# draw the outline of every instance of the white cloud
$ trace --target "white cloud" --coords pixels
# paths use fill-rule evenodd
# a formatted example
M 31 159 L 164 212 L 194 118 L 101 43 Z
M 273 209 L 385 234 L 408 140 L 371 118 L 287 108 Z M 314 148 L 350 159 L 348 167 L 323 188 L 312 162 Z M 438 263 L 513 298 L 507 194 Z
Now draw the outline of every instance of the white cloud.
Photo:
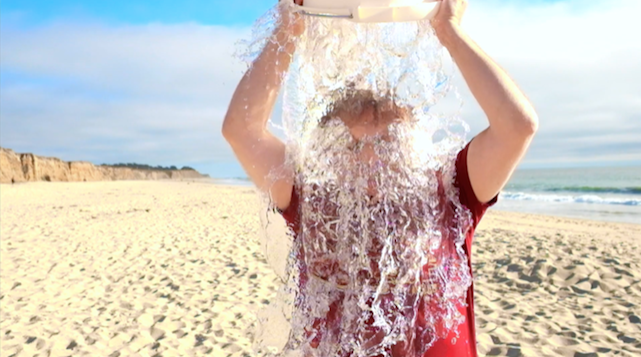
M 594 1 L 590 2 L 573 0 L 559 3 L 526 5 L 519 2 L 509 4 L 497 2 L 488 3 L 472 2 L 464 20 L 464 26 L 475 41 L 509 73 L 534 104 L 540 117 L 540 130 L 524 163 L 538 166 L 555 163 L 597 163 L 623 161 L 641 163 L 641 66 L 641 43 L 636 37 L 641 31 L 641 24 L 636 17 L 641 11 L 641 2 L 628 0 Z M 475 119 L 484 116 L 467 89 L 461 86 L 467 104 L 466 112 Z M 474 128 L 479 129 L 484 126 L 474 119 Z
M 236 83 L 240 79 L 244 66 L 232 58 L 236 41 L 246 34 L 245 30 L 192 24 L 168 26 L 162 25 L 111 27 L 91 25 L 54 24 L 50 26 L 26 30 L 3 29 L 1 58 L 2 70 L 11 75 L 2 85 L 2 145 L 21 151 L 28 151 L 70 160 L 88 160 L 96 162 L 135 161 L 157 164 L 188 164 L 221 160 L 233 160 L 233 155 L 220 135 L 220 126 Z
M 186 24 L 181 25 L 111 26 L 81 24 L 53 24 L 38 28 L 2 27 L 0 59 L 3 72 L 17 76 L 15 80 L 3 78 L 1 104 L 3 146 L 71 160 L 89 160 L 97 162 L 137 161 L 155 164 L 188 164 L 235 160 L 220 134 L 220 127 L 228 103 L 244 68 L 232 56 L 235 41 L 249 34 L 248 29 Z M 635 36 L 641 32 L 641 22 L 635 18 L 641 11 L 641 2 L 630 0 L 614 0 L 589 2 L 572 0 L 564 3 L 526 5 L 521 2 L 472 2 L 464 21 L 464 26 L 485 51 L 507 70 L 536 106 L 541 122 L 540 131 L 524 163 L 537 166 L 564 163 L 595 163 L 605 161 L 641 162 L 641 66 L 641 43 Z M 487 124 L 480 109 L 459 78 L 460 89 L 466 102 L 464 114 L 475 134 Z
M 215 95 L 214 100 L 218 97 L 229 97 L 229 87 L 243 71 L 239 63 L 231 58 L 236 40 L 247 33 L 244 29 L 239 29 L 191 24 L 179 25 L 159 25 L 110 27 L 93 25 L 54 24 L 50 26 L 22 31 L 3 29 L 1 61 L 4 68 L 15 68 L 35 74 L 62 76 L 77 79 L 102 89 L 123 90 L 130 94 L 199 97 Z

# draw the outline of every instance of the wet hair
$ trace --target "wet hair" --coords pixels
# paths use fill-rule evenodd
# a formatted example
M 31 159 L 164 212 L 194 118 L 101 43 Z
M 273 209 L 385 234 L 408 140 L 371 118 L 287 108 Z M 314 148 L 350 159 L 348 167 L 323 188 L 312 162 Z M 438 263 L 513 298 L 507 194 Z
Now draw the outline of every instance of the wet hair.
M 391 93 L 376 94 L 372 89 L 357 89 L 350 85 L 335 91 L 332 96 L 331 103 L 322 117 L 319 124 L 321 127 L 325 126 L 332 120 L 339 118 L 341 114 L 346 114 L 349 118 L 340 117 L 347 125 L 351 124 L 345 121 L 360 120 L 360 116 L 365 110 L 373 108 L 374 116 L 374 122 L 377 123 L 382 114 L 391 112 L 396 116 L 400 118 L 406 117 L 409 112 L 408 108 L 401 107 L 394 102 Z

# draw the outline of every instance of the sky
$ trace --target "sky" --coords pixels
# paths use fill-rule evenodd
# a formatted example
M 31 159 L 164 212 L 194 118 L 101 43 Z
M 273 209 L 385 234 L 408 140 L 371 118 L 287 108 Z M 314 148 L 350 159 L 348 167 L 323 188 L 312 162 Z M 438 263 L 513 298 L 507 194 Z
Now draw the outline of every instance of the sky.
M 257 0 L 235 1 L 211 0 L 114 0 L 110 1 L 76 0 L 2 0 L 0 17 L 0 145 L 18 152 L 57 157 L 67 161 L 89 161 L 95 164 L 129 162 L 168 166 L 190 166 L 213 177 L 241 177 L 245 175 L 220 131 L 228 103 L 246 67 L 233 56 L 239 40 L 249 38 L 252 23 L 273 5 L 273 1 Z M 539 116 L 540 128 L 520 169 L 609 166 L 641 166 L 641 65 L 641 43 L 636 36 L 641 30 L 641 2 L 637 0 L 510 0 L 471 0 L 463 21 L 464 29 L 515 81 L 533 103 Z M 465 103 L 463 117 L 471 126 L 470 139 L 489 124 L 460 76 L 456 82 Z M 282 111 L 276 107 L 272 118 L 276 123 Z

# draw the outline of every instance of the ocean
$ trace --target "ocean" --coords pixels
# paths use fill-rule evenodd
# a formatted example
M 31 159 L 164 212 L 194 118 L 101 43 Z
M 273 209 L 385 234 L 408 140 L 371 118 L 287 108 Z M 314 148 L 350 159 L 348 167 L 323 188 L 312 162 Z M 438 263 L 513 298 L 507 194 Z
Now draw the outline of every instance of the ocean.
M 617 167 L 615 168 L 583 168 L 561 169 L 525 169 L 517 170 L 499 196 L 499 201 L 492 209 L 517 212 L 541 214 L 566 217 L 617 222 L 623 222 L 641 224 L 641 167 Z M 216 180 L 219 184 L 252 186 L 251 182 L 246 178 Z
M 517 170 L 499 196 L 499 201 L 494 208 L 500 210 L 542 214 L 599 220 L 641 224 L 641 167 L 613 167 L 607 168 L 538 169 Z

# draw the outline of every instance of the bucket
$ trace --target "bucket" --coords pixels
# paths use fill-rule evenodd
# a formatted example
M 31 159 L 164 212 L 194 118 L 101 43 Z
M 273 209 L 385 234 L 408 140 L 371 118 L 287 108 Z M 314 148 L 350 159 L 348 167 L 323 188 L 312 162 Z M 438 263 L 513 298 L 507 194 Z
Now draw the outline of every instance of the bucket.
M 295 5 L 298 12 L 305 15 L 312 16 L 335 18 L 343 18 L 355 22 L 366 23 L 399 22 L 426 20 L 431 19 L 438 10 L 439 2 L 435 0 L 304 0 L 303 6 Z

